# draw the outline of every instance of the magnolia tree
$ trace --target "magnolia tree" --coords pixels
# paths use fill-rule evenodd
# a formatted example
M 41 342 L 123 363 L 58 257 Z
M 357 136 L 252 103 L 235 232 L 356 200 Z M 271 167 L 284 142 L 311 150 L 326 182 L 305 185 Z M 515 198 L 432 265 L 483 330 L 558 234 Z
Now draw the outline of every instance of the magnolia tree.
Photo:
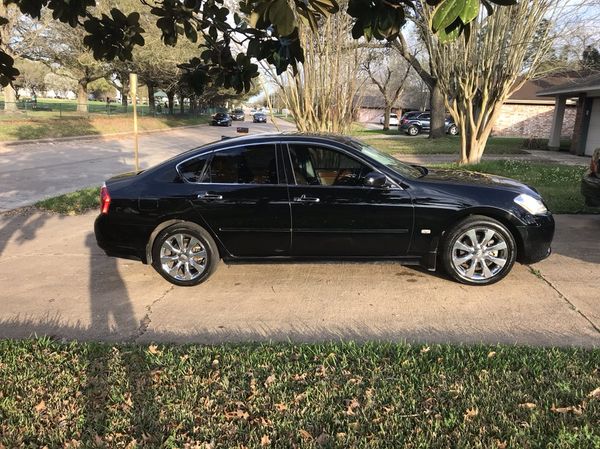
M 201 41 L 199 55 L 181 67 L 189 74 L 187 81 L 194 90 L 199 91 L 209 84 L 235 89 L 240 92 L 251 88 L 252 79 L 259 75 L 257 61 L 262 61 L 274 67 L 278 74 L 305 61 L 299 30 L 300 22 L 314 30 L 318 29 L 319 18 L 339 12 L 340 8 L 336 0 L 240 0 L 238 6 L 239 12 L 232 13 L 223 0 L 140 0 L 140 7 L 149 9 L 156 18 L 156 25 L 160 30 L 164 44 L 175 45 L 182 36 L 195 43 Z M 49 9 L 53 19 L 86 30 L 83 42 L 93 53 L 94 59 L 115 60 L 130 60 L 134 47 L 144 45 L 143 28 L 140 24 L 140 14 L 136 12 L 125 14 L 117 7 L 102 15 L 94 15 L 95 0 L 0 0 L 5 4 L 15 4 L 21 12 L 35 19 L 40 17 L 44 8 Z M 406 19 L 406 10 L 415 8 L 415 0 L 350 0 L 345 12 L 353 19 L 352 37 L 383 40 L 395 40 Z M 436 7 L 435 15 L 443 19 L 443 26 L 436 29 L 447 34 L 468 33 L 471 21 L 475 18 L 471 11 L 481 5 L 490 6 L 490 2 L 501 4 L 514 3 L 514 0 L 427 0 Z M 19 75 L 10 52 L 11 38 L 2 33 L 0 47 L 0 83 L 4 86 Z M 10 26 L 7 16 L 0 18 L 0 27 Z M 240 46 L 246 50 L 235 51 Z

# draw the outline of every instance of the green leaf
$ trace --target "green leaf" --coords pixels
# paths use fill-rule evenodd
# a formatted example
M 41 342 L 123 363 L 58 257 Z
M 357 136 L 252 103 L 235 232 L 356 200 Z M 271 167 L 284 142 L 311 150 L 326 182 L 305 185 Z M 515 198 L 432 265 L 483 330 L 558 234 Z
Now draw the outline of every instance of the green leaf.
M 436 9 L 432 21 L 432 28 L 434 32 L 446 28 L 456 20 L 461 12 L 464 8 L 466 0 L 444 0 Z
M 454 27 L 451 31 L 447 32 L 446 29 L 440 29 L 437 34 L 438 38 L 441 43 L 447 43 L 455 40 L 460 34 L 462 30 L 462 27 L 458 26 L 460 27 Z
M 459 16 L 463 24 L 467 24 L 473 20 L 478 16 L 480 8 L 480 0 L 466 0 L 465 5 Z
M 268 14 L 269 19 L 275 26 L 279 35 L 282 36 L 287 36 L 292 33 L 295 27 L 295 20 L 293 12 L 287 0 L 275 0 L 269 9 Z

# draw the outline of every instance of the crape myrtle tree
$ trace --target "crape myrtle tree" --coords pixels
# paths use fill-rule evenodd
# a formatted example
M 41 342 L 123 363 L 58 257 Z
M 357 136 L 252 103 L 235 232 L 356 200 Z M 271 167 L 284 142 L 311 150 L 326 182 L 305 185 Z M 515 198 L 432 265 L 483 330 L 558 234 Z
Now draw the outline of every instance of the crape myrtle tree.
M 335 0 L 239 0 L 239 12 L 232 13 L 223 0 L 140 0 L 140 7 L 147 7 L 156 18 L 156 26 L 161 30 L 163 43 L 174 46 L 181 37 L 197 43 L 202 36 L 198 56 L 181 66 L 186 73 L 185 80 L 195 92 L 200 92 L 208 83 L 240 92 L 250 89 L 252 80 L 259 74 L 256 61 L 263 61 L 275 67 L 278 74 L 304 60 L 304 53 L 298 37 L 298 23 L 301 21 L 317 31 L 318 17 L 338 13 L 339 7 Z M 35 19 L 40 18 L 44 7 L 50 11 L 54 20 L 69 24 L 73 28 L 82 27 L 87 34 L 83 41 L 92 51 L 95 59 L 114 60 L 130 60 L 135 46 L 144 46 L 143 29 L 140 23 L 140 14 L 136 12 L 126 14 L 114 7 L 109 13 L 94 15 L 95 0 L 0 0 L 6 5 L 15 4 L 21 12 Z M 395 40 L 406 19 L 406 11 L 414 6 L 414 0 L 351 0 L 345 12 L 353 18 L 352 36 L 356 39 L 361 38 L 383 40 Z M 436 7 L 436 31 L 449 35 L 468 34 L 470 23 L 475 17 L 481 3 L 489 7 L 491 2 L 499 5 L 513 4 L 516 0 L 428 0 L 429 4 Z M 0 45 L 0 83 L 5 86 L 19 75 L 8 49 L 9 43 L 3 33 Z M 4 16 L 0 21 L 2 27 L 9 25 L 8 19 Z M 241 46 L 245 51 L 235 51 Z

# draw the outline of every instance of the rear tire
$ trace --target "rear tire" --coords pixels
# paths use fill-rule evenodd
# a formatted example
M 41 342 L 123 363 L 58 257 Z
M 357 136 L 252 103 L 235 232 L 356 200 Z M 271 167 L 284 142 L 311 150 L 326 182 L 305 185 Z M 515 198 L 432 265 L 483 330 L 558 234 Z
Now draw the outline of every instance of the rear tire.
M 168 281 L 179 286 L 193 286 L 201 283 L 208 279 L 215 270 L 220 258 L 217 245 L 212 237 L 204 228 L 192 223 L 179 223 L 165 229 L 155 239 L 152 251 L 152 265 L 155 270 Z
M 441 259 L 443 267 L 451 277 L 461 283 L 469 285 L 489 285 L 499 281 L 505 277 L 513 267 L 517 252 L 514 237 L 504 225 L 496 220 L 485 216 L 471 216 L 460 221 L 446 233 L 441 251 Z
M 420 133 L 420 129 L 416 126 L 412 125 L 408 128 L 407 133 L 408 135 L 412 136 L 416 136 Z
M 448 132 L 449 135 L 454 136 L 458 135 L 458 129 L 456 125 L 453 125 L 449 127 Z

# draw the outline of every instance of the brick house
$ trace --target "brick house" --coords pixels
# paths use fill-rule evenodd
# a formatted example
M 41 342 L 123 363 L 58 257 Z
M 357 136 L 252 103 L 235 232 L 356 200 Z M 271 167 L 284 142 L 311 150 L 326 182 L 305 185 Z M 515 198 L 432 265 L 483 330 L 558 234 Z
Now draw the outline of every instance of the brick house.
M 600 72 L 589 76 L 572 79 L 568 82 L 541 90 L 537 95 L 541 98 L 553 98 L 555 105 L 551 122 L 552 126 L 547 135 L 550 137 L 548 145 L 550 149 L 558 149 L 560 141 L 560 130 L 564 129 L 564 122 L 566 118 L 567 104 L 576 100 L 576 116 L 572 133 L 570 152 L 577 155 L 592 155 L 595 149 L 600 147 Z
M 555 105 L 555 97 L 537 97 L 537 92 L 557 86 L 570 80 L 573 75 L 570 73 L 526 81 L 521 88 L 514 92 L 502 106 L 501 110 L 492 132 L 496 136 L 534 137 L 543 138 L 547 137 L 550 133 Z M 566 138 L 570 137 L 574 128 L 576 113 L 576 101 L 569 100 L 565 104 L 564 118 L 560 135 Z

